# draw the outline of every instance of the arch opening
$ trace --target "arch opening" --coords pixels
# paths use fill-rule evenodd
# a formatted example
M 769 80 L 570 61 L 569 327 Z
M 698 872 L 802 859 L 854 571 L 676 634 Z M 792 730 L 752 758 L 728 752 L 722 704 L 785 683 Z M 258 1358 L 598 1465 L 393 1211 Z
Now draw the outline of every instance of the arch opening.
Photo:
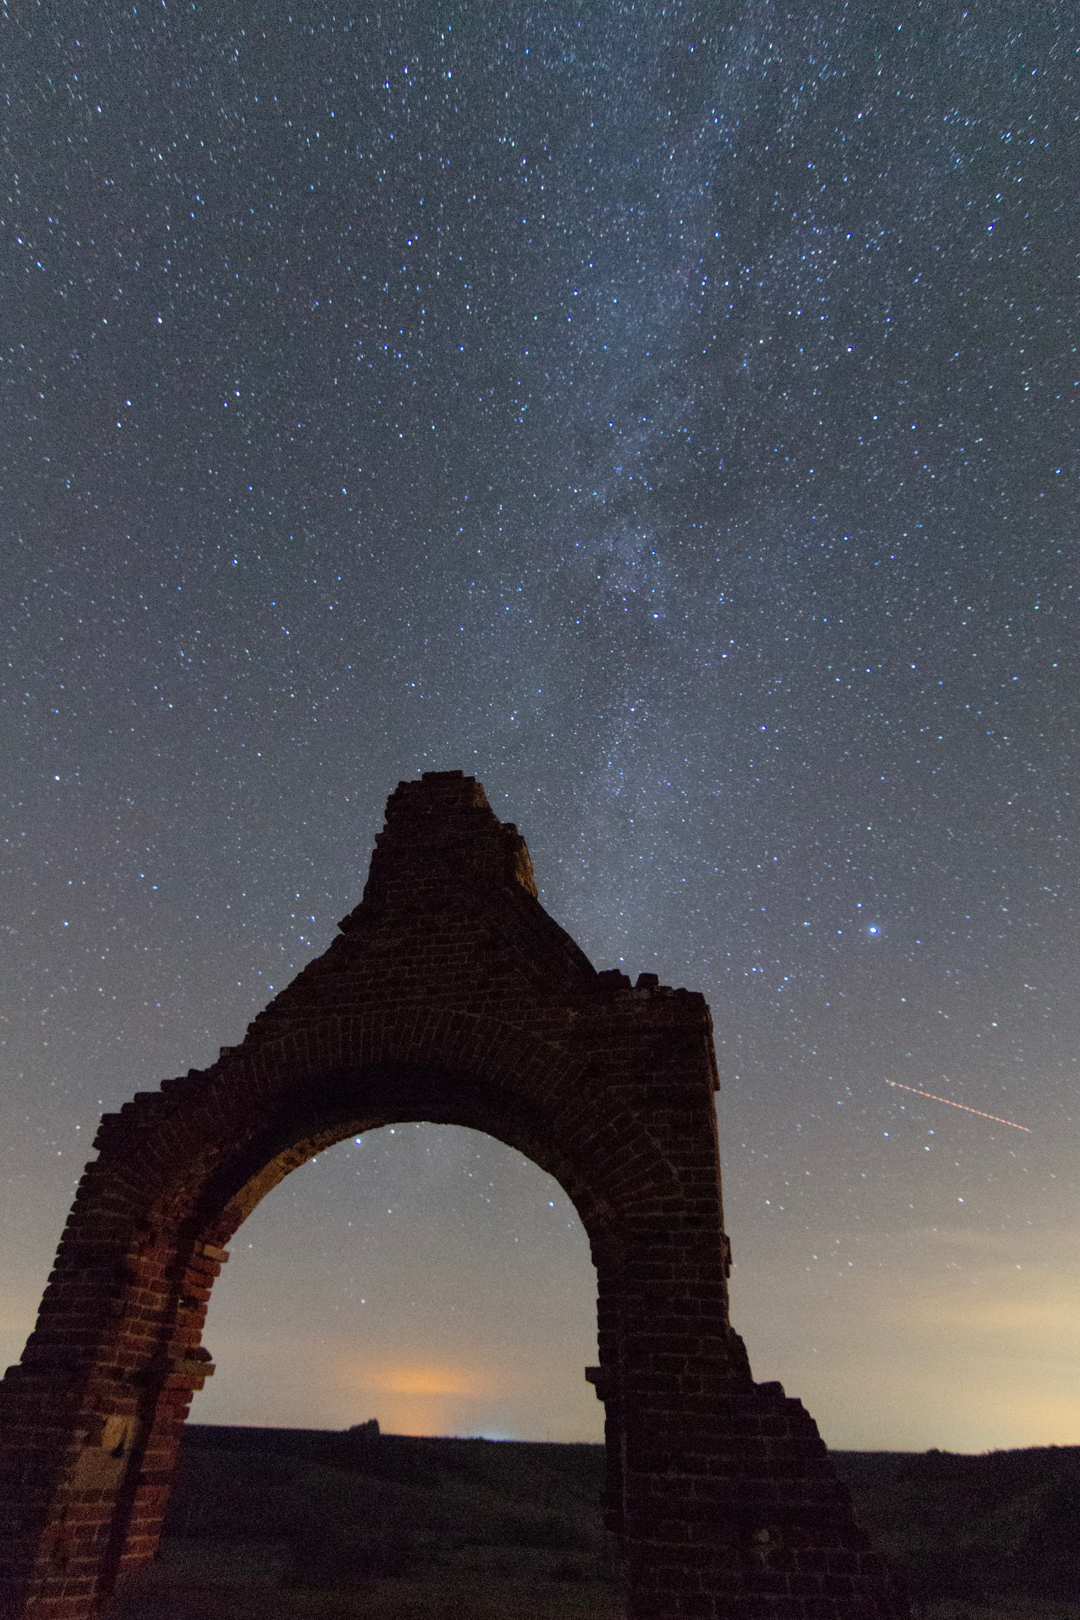
M 217 1372 L 192 1402 L 192 1422 L 339 1429 L 373 1418 L 392 1433 L 600 1442 L 604 1415 L 583 1370 L 596 1362 L 596 1278 L 584 1229 L 570 1199 L 552 1176 L 489 1134 L 425 1121 L 396 1121 L 329 1146 L 297 1167 L 252 1210 L 229 1244 L 231 1259 L 213 1288 L 204 1332 Z

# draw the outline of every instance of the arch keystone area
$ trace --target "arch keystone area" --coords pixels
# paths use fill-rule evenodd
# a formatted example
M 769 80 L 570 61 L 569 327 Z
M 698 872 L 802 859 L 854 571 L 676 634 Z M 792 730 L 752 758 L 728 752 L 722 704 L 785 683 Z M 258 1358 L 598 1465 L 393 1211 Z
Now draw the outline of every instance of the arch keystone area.
M 234 1232 L 267 1191 L 301 1163 L 341 1138 L 410 1119 L 467 1126 L 496 1136 L 555 1176 L 576 1206 L 589 1237 L 598 1277 L 599 1366 L 585 1370 L 605 1406 L 607 1523 L 622 1544 L 628 1619 L 903 1620 L 908 1610 L 859 1527 L 809 1414 L 777 1384 L 754 1384 L 742 1342 L 730 1327 L 714 1091 L 718 1086 L 709 1011 L 701 995 L 595 968 L 539 903 L 527 849 L 514 824 L 499 823 L 476 779 L 451 771 L 400 784 L 389 800 L 362 902 L 342 923 L 337 937 L 208 1069 L 166 1082 L 103 1119 L 63 1235 L 36 1325 L 20 1361 L 0 1382 L 1 1613 L 12 1620 L 85 1620 L 104 1614 L 119 1583 L 155 1553 L 184 1419 L 213 1365 L 200 1340 L 208 1301 Z

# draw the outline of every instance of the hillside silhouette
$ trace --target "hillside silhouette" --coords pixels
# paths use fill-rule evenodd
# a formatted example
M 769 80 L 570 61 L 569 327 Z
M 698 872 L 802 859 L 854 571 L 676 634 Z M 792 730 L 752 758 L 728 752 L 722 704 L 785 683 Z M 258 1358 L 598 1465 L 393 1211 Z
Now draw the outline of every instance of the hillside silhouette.
M 411 1620 L 411 1616 L 464 1616 L 479 1620 L 618 1620 L 617 1576 L 599 1513 L 605 1459 L 602 1446 L 385 1436 L 370 1423 L 345 1433 L 188 1425 L 158 1561 L 111 1610 L 110 1620 L 237 1620 Z M 832 1458 L 854 1498 L 859 1517 L 907 1581 L 918 1612 L 961 1620 L 983 1616 L 1080 1620 L 1080 1446 L 970 1455 L 836 1452 Z

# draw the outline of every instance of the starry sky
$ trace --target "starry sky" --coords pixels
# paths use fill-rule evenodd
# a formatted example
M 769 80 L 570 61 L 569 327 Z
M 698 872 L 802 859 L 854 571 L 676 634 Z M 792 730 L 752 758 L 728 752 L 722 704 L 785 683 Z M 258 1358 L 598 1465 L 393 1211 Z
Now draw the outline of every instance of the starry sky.
M 612 0 L 335 5 L 231 0 L 4 0 L 7 149 L 3 212 L 3 563 L 0 1352 L 19 1357 L 100 1112 L 231 1045 L 359 901 L 387 793 L 422 770 L 464 768 L 529 841 L 543 903 L 596 963 L 703 991 L 714 1010 L 733 1305 L 757 1378 L 783 1378 L 836 1447 L 964 1449 L 1080 1441 L 1076 839 L 1077 610 L 1076 8 L 1063 3 L 691 4 Z M 206 1339 L 220 1369 L 192 1408 L 195 1420 L 340 1427 L 372 1417 L 398 1431 L 595 1440 L 603 1414 L 581 1372 L 595 1358 L 594 1275 L 577 1214 L 555 1182 L 499 1142 L 463 1131 L 410 1122 L 340 1145 L 293 1174 L 242 1227 L 211 1306 Z

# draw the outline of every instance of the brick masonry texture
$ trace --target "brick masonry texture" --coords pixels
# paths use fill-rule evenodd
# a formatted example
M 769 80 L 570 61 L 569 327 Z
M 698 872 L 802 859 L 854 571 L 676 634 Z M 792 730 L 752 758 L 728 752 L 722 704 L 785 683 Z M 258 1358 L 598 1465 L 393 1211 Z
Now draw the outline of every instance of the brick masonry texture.
M 711 1016 L 702 995 L 595 968 L 538 903 L 528 851 L 514 824 L 499 823 L 475 779 L 451 771 L 400 784 L 390 798 L 361 904 L 341 922 L 339 935 L 211 1066 L 139 1095 L 101 1123 L 23 1359 L 0 1382 L 1 1613 L 12 1620 L 85 1620 L 103 1614 L 123 1577 L 154 1555 L 190 1397 L 214 1369 L 200 1342 L 209 1296 L 233 1235 L 256 1204 L 294 1168 L 335 1142 L 391 1123 L 424 1120 L 487 1131 L 553 1174 L 574 1202 L 589 1238 L 598 1278 L 599 1366 L 587 1372 L 605 1406 L 607 1524 L 621 1546 L 628 1620 L 905 1620 L 908 1606 L 859 1527 L 810 1416 L 776 1384 L 756 1385 L 726 1307 L 730 1249 L 723 1228 Z

